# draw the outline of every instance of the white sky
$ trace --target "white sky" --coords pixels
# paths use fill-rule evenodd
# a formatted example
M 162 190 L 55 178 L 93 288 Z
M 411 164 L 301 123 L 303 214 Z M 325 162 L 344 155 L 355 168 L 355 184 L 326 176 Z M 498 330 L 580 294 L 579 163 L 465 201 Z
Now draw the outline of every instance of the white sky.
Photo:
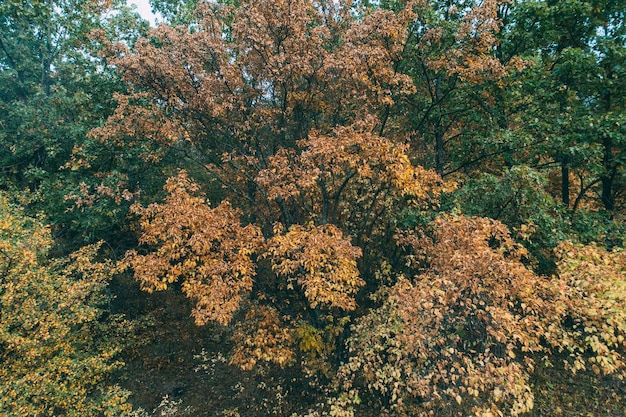
M 129 6 L 133 4 L 137 6 L 137 11 L 142 17 L 150 22 L 151 26 L 155 26 L 156 21 L 158 18 L 158 16 L 152 13 L 150 3 L 149 5 L 149 0 L 127 0 L 127 3 Z

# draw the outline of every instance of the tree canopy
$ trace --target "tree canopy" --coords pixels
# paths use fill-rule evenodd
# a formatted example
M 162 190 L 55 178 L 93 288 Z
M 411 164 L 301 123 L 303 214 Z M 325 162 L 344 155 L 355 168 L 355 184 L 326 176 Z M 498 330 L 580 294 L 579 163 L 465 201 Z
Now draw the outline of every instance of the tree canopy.
M 226 335 L 210 372 L 222 365 L 261 379 L 256 389 L 277 389 L 275 399 L 259 401 L 258 414 L 296 415 L 371 416 L 435 415 L 518 416 L 534 410 L 543 368 L 588 375 L 604 387 L 626 376 L 625 216 L 626 212 L 624 73 L 626 42 L 624 1 L 578 0 L 349 1 L 325 0 L 151 1 L 165 22 L 152 28 L 121 1 L 63 0 L 7 1 L 0 4 L 0 263 L 0 349 L 5 367 L 0 377 L 0 408 L 12 415 L 150 415 L 142 409 L 131 410 L 132 390 L 122 360 L 136 364 L 148 345 L 173 326 L 157 294 L 168 293 L 198 327 Z M 179 403 L 164 401 L 152 414 L 184 415 Z M 283 397 L 305 386 L 311 397 L 299 404 Z M 195 330 L 185 330 L 182 339 L 193 340 Z M 192 345 L 189 358 L 206 346 Z M 211 415 L 235 412 L 216 408 Z

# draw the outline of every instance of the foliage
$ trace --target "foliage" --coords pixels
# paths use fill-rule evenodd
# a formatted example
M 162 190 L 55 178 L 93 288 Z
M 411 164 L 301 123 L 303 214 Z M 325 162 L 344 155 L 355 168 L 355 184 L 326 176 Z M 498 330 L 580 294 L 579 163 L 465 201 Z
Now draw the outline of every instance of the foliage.
M 510 1 L 491 0 L 486 1 L 442 2 L 416 2 L 416 17 L 410 24 L 410 36 L 401 64 L 404 71 L 412 77 L 416 91 L 403 102 L 401 109 L 406 112 L 413 145 L 420 150 L 420 155 L 426 166 L 434 166 L 436 172 L 445 177 L 459 171 L 469 171 L 478 166 L 496 166 L 509 160 L 507 148 L 516 145 L 516 140 L 502 140 L 503 134 L 511 125 L 509 107 L 515 107 L 520 100 L 515 94 L 515 76 L 529 64 L 515 50 L 505 54 L 501 32 L 506 30 L 508 10 L 512 7 Z
M 122 322 L 104 318 L 102 307 L 106 300 L 104 291 L 114 269 L 111 262 L 98 262 L 94 260 L 98 251 L 98 245 L 83 248 L 67 258 L 50 261 L 45 258 L 52 243 L 49 229 L 38 219 L 28 218 L 21 209 L 11 204 L 3 193 L 0 197 L 0 263 L 1 277 L 0 300 L 2 307 L 0 314 L 0 339 L 2 367 L 0 371 L 0 411 L 7 416 L 28 416 L 61 415 L 74 416 L 121 415 L 130 409 L 126 401 L 127 393 L 106 383 L 110 373 L 122 364 L 115 359 L 123 344 L 119 336 Z
M 63 234 L 69 247 L 76 248 L 88 241 L 94 242 L 103 237 L 110 238 L 112 225 L 118 225 L 123 217 L 117 204 L 107 195 L 101 196 L 96 204 L 69 211 L 74 200 L 66 196 L 82 194 L 90 188 L 118 186 L 111 180 L 125 177 L 121 172 L 113 173 L 105 153 L 91 148 L 86 134 L 108 115 L 115 105 L 111 92 L 122 89 L 119 79 L 111 66 L 97 55 L 103 44 L 92 38 L 90 33 L 97 31 L 105 37 L 119 39 L 131 45 L 144 29 L 136 16 L 131 14 L 121 1 L 65 0 L 29 1 L 3 1 L 0 7 L 0 128 L 0 167 L 2 188 L 32 191 L 39 204 L 35 211 L 44 209 L 58 234 Z M 86 173 L 77 171 L 77 165 L 67 166 L 72 153 L 82 149 L 94 151 L 89 156 L 93 167 Z
M 349 241 L 342 238 L 341 231 L 332 224 L 320 227 L 310 226 L 309 228 L 293 225 L 286 234 L 275 236 L 269 243 L 268 254 L 272 261 L 272 268 L 279 277 L 286 277 L 289 287 L 293 288 L 294 282 L 301 286 L 311 308 L 316 308 L 321 304 L 346 310 L 353 310 L 356 306 L 354 295 L 365 282 L 359 276 L 356 259 L 361 256 L 360 248 L 352 246 Z
M 335 368 L 334 365 L 334 360 L 338 350 L 338 336 L 343 333 L 346 326 L 350 320 L 350 316 L 342 317 L 336 320 L 332 315 L 327 315 L 324 319 L 327 323 L 323 328 L 319 329 L 305 322 L 301 322 L 299 326 L 294 330 L 294 335 L 297 340 L 303 368 L 306 373 L 316 377 L 321 376 L 329 380 L 334 377 Z
M 413 278 L 402 278 L 390 288 L 383 306 L 363 317 L 354 327 L 347 345 L 352 357 L 341 369 L 340 384 L 346 393 L 356 389 L 364 406 L 395 415 L 428 415 L 438 408 L 448 415 L 518 415 L 533 408 L 533 394 L 529 379 L 537 362 L 560 357 L 560 352 L 566 352 L 565 358 L 574 372 L 590 364 L 597 373 L 624 375 L 624 319 L 620 290 L 606 290 L 623 285 L 623 258 L 621 252 L 611 254 L 592 247 L 578 249 L 565 245 L 560 250 L 567 260 L 559 263 L 560 280 L 537 276 L 521 263 L 526 251 L 513 241 L 506 227 L 490 219 L 443 216 L 437 219 L 429 234 L 406 234 L 398 239 L 412 249 L 409 259 L 418 272 Z
M 584 244 L 600 243 L 608 248 L 618 247 L 622 247 L 626 239 L 626 230 L 621 219 L 612 219 L 606 215 L 606 212 L 600 211 L 581 211 L 576 213 L 572 220 L 572 228 L 575 232 L 576 240 Z
M 164 204 L 153 204 L 145 208 L 138 205 L 134 206 L 134 212 L 142 216 L 142 235 L 139 243 L 158 247 L 154 252 L 142 255 L 133 250 L 128 253 L 125 264 L 132 267 L 143 289 L 149 292 L 163 290 L 169 285 L 183 277 L 182 291 L 197 301 L 193 315 L 198 324 L 205 324 L 209 319 L 225 325 L 238 309 L 242 299 L 242 293 L 247 293 L 252 289 L 255 266 L 251 258 L 252 254 L 257 251 L 262 241 L 258 228 L 251 225 L 242 227 L 237 219 L 239 213 L 225 202 L 212 209 L 203 198 L 190 195 L 198 188 L 182 170 L 178 176 L 168 180 L 165 189 L 169 194 Z
M 467 215 L 488 217 L 503 223 L 509 228 L 517 240 L 525 244 L 533 258 L 539 262 L 539 270 L 546 271 L 552 266 L 550 260 L 553 256 L 552 252 L 559 242 L 565 239 L 570 234 L 570 227 L 566 219 L 562 208 L 546 190 L 548 183 L 547 179 L 540 173 L 530 168 L 522 166 L 517 166 L 505 170 L 502 177 L 485 173 L 475 179 L 471 179 L 459 189 L 455 196 L 462 212 Z
M 383 397 L 387 401 L 376 405 L 390 412 L 428 415 L 429 411 L 442 406 L 449 410 L 459 406 L 457 413 L 471 410 L 477 415 L 495 415 L 502 410 L 517 415 L 532 408 L 532 396 L 527 378 L 533 362 L 530 354 L 543 351 L 542 336 L 552 343 L 560 336 L 552 328 L 556 324 L 551 322 L 559 313 L 553 301 L 556 297 L 547 280 L 532 273 L 520 262 L 526 251 L 512 241 L 505 226 L 490 219 L 442 217 L 434 223 L 432 237 L 410 234 L 401 238 L 400 242 L 411 246 L 413 263 L 422 263 L 428 267 L 411 279 L 402 279 L 389 290 L 389 295 L 382 308 L 367 315 L 354 329 L 354 335 L 347 345 L 353 356 L 343 370 L 352 379 L 356 373 L 362 376 L 366 389 Z
M 22 209 L 0 199 L 1 352 L 6 369 L 0 372 L 0 408 L 11 415 L 92 415 L 126 413 L 125 393 L 105 383 L 123 344 L 118 337 L 121 328 L 104 308 L 106 291 L 120 293 L 111 310 L 164 317 L 141 337 L 155 342 L 172 327 L 191 357 L 197 345 L 224 355 L 210 383 L 224 377 L 227 387 L 204 409 L 182 397 L 144 406 L 156 413 L 292 413 L 318 402 L 309 415 L 520 415 L 533 407 L 535 380 L 551 367 L 617 381 L 624 371 L 624 216 L 626 208 L 624 75 L 625 39 L 624 0 L 406 0 L 150 0 L 166 23 L 151 29 L 121 0 L 7 0 L 0 3 L 0 188 L 25 195 Z M 148 363 L 160 372 L 174 363 L 163 343 Z M 93 246 L 76 248 L 104 238 L 110 261 Z M 158 391 L 151 373 L 137 395 Z M 198 329 L 166 317 L 193 315 Z M 107 286 L 116 267 L 124 274 Z M 141 366 L 130 351 L 133 373 Z M 49 230 L 35 213 L 44 212 Z
M 231 363 L 235 364 L 245 370 L 251 370 L 258 361 L 272 362 L 282 367 L 293 362 L 292 337 L 290 330 L 282 323 L 277 311 L 271 307 L 261 306 L 253 306 L 246 315 L 245 320 L 239 323 L 233 337 L 234 347 Z
M 512 20 L 517 22 L 517 29 L 511 32 L 511 41 L 525 49 L 535 64 L 533 70 L 521 76 L 521 93 L 533 100 L 527 102 L 520 116 L 521 130 L 530 133 L 539 145 L 536 151 L 526 154 L 541 164 L 552 162 L 559 166 L 561 179 L 561 196 L 566 205 L 576 211 L 586 200 L 612 213 L 620 203 L 623 177 L 624 132 L 623 128 L 624 100 L 623 94 L 624 72 L 623 61 L 625 52 L 624 1 L 603 1 L 569 0 L 561 2 L 523 2 L 513 12 Z M 537 30 L 528 30 L 530 25 L 534 25 Z
M 198 0 L 151 0 L 150 3 L 152 7 L 152 10 L 160 14 L 168 25 L 175 26 L 194 23 L 195 13 L 194 13 L 198 6 Z
M 611 251 L 596 245 L 576 245 L 567 241 L 558 246 L 559 285 L 565 293 L 565 300 L 567 323 L 571 328 L 569 336 L 577 342 L 568 347 L 574 372 L 579 369 L 584 369 L 589 366 L 597 374 L 610 374 L 622 371 L 626 364 L 623 348 L 625 344 L 626 330 L 626 254 L 620 248 Z M 585 357 L 589 359 L 586 364 Z
M 222 184 L 222 191 L 209 184 L 207 198 L 192 195 L 201 188 L 183 173 L 167 181 L 165 203 L 133 208 L 143 229 L 139 243 L 150 247 L 147 254 L 129 251 L 126 262 L 146 291 L 162 290 L 182 278 L 182 291 L 197 302 L 193 315 L 199 325 L 211 320 L 227 325 L 250 293 L 261 303 L 294 320 L 304 319 L 314 326 L 325 326 L 318 316 L 322 308 L 338 318 L 357 307 L 358 290 L 366 285 L 370 265 L 362 259 L 381 255 L 392 234 L 391 224 L 396 209 L 408 205 L 421 208 L 452 187 L 436 174 L 411 162 L 405 136 L 383 136 L 386 109 L 396 99 L 412 91 L 412 81 L 395 69 L 406 38 L 405 22 L 413 15 L 410 6 L 397 13 L 379 10 L 360 18 L 352 16 L 348 2 L 243 2 L 237 7 L 203 3 L 198 9 L 198 25 L 175 27 L 161 26 L 137 42 L 133 51 L 121 44 L 111 46 L 112 59 L 130 86 L 129 93 L 116 96 L 118 106 L 105 125 L 91 132 L 94 139 L 132 151 L 142 149 L 136 156 L 150 163 L 162 161 L 169 152 L 180 156 L 181 165 L 205 168 L 209 183 Z M 222 201 L 210 209 L 209 201 Z M 246 325 L 239 329 L 249 335 Z

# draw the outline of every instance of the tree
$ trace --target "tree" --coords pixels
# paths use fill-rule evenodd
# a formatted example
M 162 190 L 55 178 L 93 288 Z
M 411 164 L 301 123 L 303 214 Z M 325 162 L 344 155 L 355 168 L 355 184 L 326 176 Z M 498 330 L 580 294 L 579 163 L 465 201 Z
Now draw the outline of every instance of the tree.
M 505 169 L 501 177 L 486 173 L 467 181 L 455 194 L 455 201 L 460 207 L 461 212 L 469 216 L 487 217 L 501 222 L 507 226 L 517 241 L 525 245 L 529 251 L 528 265 L 532 265 L 541 273 L 552 273 L 555 267 L 554 250 L 559 243 L 573 234 L 565 212 L 562 207 L 547 190 L 548 180 L 539 172 L 524 166 L 515 166 L 509 169 Z
M 624 58 L 624 2 L 580 1 L 575 0 L 563 2 L 543 1 L 521 2 L 513 11 L 511 19 L 513 24 L 508 43 L 525 51 L 525 56 L 535 65 L 520 78 L 523 95 L 534 100 L 528 102 L 520 116 L 521 128 L 541 145 L 533 156 L 538 164 L 545 166 L 556 165 L 560 170 L 560 192 L 563 203 L 574 212 L 586 201 L 611 213 L 618 209 L 623 181 L 623 121 L 624 107 L 622 90 L 624 77 L 622 62 Z
M 195 12 L 198 6 L 199 0 L 151 0 L 150 4 L 151 4 L 153 11 L 158 12 L 164 19 L 166 23 L 172 26 L 175 26 L 194 23 L 195 19 Z M 223 3 L 227 2 L 219 1 Z
M 196 299 L 196 308 L 193 314 L 198 324 L 204 324 L 210 320 L 225 324 L 229 322 L 242 300 L 242 294 L 252 290 L 255 266 L 251 256 L 258 251 L 262 241 L 260 230 L 252 224 L 242 228 L 238 219 L 239 213 L 225 201 L 212 210 L 204 199 L 189 195 L 199 187 L 190 181 L 185 172 L 181 172 L 178 177 L 169 179 L 165 188 L 169 194 L 164 205 L 153 204 L 144 209 L 140 206 L 135 206 L 135 211 L 141 215 L 144 232 L 139 242 L 157 246 L 156 252 L 141 256 L 134 251 L 129 251 L 127 261 L 141 281 L 142 289 L 149 291 L 162 290 L 183 276 L 182 290 L 190 297 Z
M 423 153 L 424 164 L 434 167 L 438 174 L 444 176 L 461 171 L 470 172 L 478 166 L 488 165 L 492 170 L 502 161 L 509 166 L 512 162 L 509 154 L 512 148 L 520 144 L 507 139 L 503 133 L 514 125 L 511 115 L 520 99 L 509 93 L 515 81 L 515 75 L 528 64 L 518 56 L 517 51 L 506 51 L 501 44 L 503 27 L 508 23 L 507 19 L 511 6 L 509 1 L 469 1 L 447 2 L 420 2 L 416 9 L 416 18 L 411 22 L 409 39 L 399 69 L 411 76 L 417 90 L 403 101 L 402 110 L 408 114 L 408 125 L 413 139 L 412 143 Z
M 29 218 L 3 192 L 0 197 L 0 355 L 3 365 L 0 371 L 0 411 L 7 416 L 31 416 L 56 415 L 78 416 L 125 415 L 131 408 L 126 402 L 128 394 L 116 386 L 107 384 L 111 372 L 122 364 L 115 358 L 123 345 L 123 323 L 111 317 L 107 319 L 103 307 L 106 302 L 105 288 L 114 270 L 112 262 L 96 262 L 98 246 L 85 247 L 64 259 L 48 259 L 48 252 L 52 244 L 49 228 L 39 219 Z
M 139 244 L 121 261 L 147 292 L 178 288 L 195 303 L 192 314 L 198 325 L 214 321 L 233 330 L 231 363 L 248 370 L 266 361 L 265 369 L 294 365 L 325 394 L 338 394 L 333 403 L 314 412 L 428 415 L 443 407 L 448 414 L 517 415 L 532 409 L 531 375 L 536 364 L 565 357 L 573 371 L 588 366 L 605 374 L 623 373 L 623 316 L 612 308 L 621 301 L 582 297 L 598 274 L 578 278 L 581 271 L 567 272 L 560 256 L 549 253 L 565 235 L 568 223 L 544 176 L 522 164 L 551 167 L 565 152 L 558 143 L 546 144 L 545 135 L 566 137 L 585 123 L 531 123 L 534 105 L 524 89 L 550 84 L 543 67 L 525 68 L 538 60 L 540 47 L 521 35 L 523 5 L 496 1 L 447 3 L 384 2 L 368 8 L 368 2 L 246 0 L 239 2 L 200 2 L 194 16 L 176 13 L 179 1 L 158 2 L 184 25 L 157 27 L 133 45 L 113 43 L 106 48 L 108 63 L 117 67 L 128 89 L 115 95 L 116 109 L 89 137 L 92 144 L 100 143 L 113 165 L 135 173 L 143 167 L 162 170 L 147 192 L 131 192 L 122 180 L 97 190 L 103 195 L 132 199 Z M 456 187 L 441 177 L 451 174 L 466 181 L 457 195 L 457 209 L 502 220 L 514 233 L 498 220 L 440 213 L 440 197 Z M 603 169 L 581 169 L 581 189 L 602 182 Z M 529 267 L 541 255 L 557 263 L 541 270 L 561 274 L 541 277 Z M 416 230 L 398 231 L 404 212 L 419 220 Z M 79 149 L 68 167 L 92 166 L 88 154 Z M 595 114 L 593 94 L 576 109 Z M 557 93 L 548 110 L 564 116 Z M 424 146 L 430 148 L 434 169 L 425 168 Z M 85 192 L 72 197 L 78 203 L 95 204 Z M 579 96 L 567 93 L 562 103 L 578 102 Z M 609 282 L 618 281 L 621 273 L 610 273 Z M 164 192 L 152 192 L 161 180 Z M 618 174 L 617 152 L 611 158 Z M 520 85 L 536 75 L 535 84 Z
M 408 262 L 414 267 L 415 276 L 401 277 L 398 282 L 380 294 L 383 305 L 361 318 L 352 328 L 353 333 L 347 344 L 351 356 L 339 372 L 338 385 L 342 393 L 334 403 L 334 407 L 348 413 L 373 411 L 373 415 L 431 415 L 436 410 L 444 415 L 517 416 L 533 408 L 533 394 L 529 378 L 538 362 L 564 360 L 573 373 L 590 366 L 596 373 L 624 375 L 624 333 L 626 325 L 620 292 L 608 288 L 622 288 L 624 267 L 622 252 L 609 253 L 596 247 L 577 247 L 568 243 L 559 248 L 559 276 L 552 278 L 538 276 L 523 265 L 525 250 L 513 241 L 506 227 L 493 219 L 444 216 L 437 219 L 428 233 L 410 232 L 399 236 L 399 243 L 409 246 Z
M 356 309 L 359 291 L 367 285 L 378 286 L 375 272 L 393 233 L 393 216 L 403 206 L 423 207 L 443 191 L 451 188 L 437 174 L 411 163 L 405 136 L 383 134 L 388 107 L 413 89 L 410 78 L 395 71 L 406 37 L 406 23 L 413 14 L 411 6 L 397 13 L 380 10 L 356 19 L 347 2 L 300 2 L 288 1 L 242 2 L 237 8 L 203 3 L 198 10 L 200 22 L 192 27 L 159 26 L 131 50 L 122 44 L 114 47 L 118 56 L 112 60 L 132 88 L 127 95 L 117 95 L 118 107 L 105 126 L 94 130 L 91 135 L 103 142 L 119 144 L 122 149 L 143 149 L 142 159 L 153 162 L 169 152 L 180 156 L 179 166 L 188 170 L 167 181 L 165 202 L 138 209 L 142 249 L 129 254 L 128 263 L 144 288 L 157 291 L 182 278 L 182 290 L 197 302 L 194 315 L 200 324 L 212 319 L 226 325 L 240 306 L 260 305 L 262 313 L 249 315 L 250 319 L 284 318 L 285 325 L 295 331 L 299 319 L 319 330 Z M 190 179 L 188 173 L 204 169 L 204 184 Z
M 145 28 L 121 1 L 103 2 L 87 0 L 5 1 L 0 6 L 0 170 L 3 189 L 26 190 L 36 195 L 55 226 L 55 234 L 65 236 L 65 243 L 78 248 L 85 240 L 94 241 L 120 219 L 110 213 L 117 211 L 110 200 L 91 213 L 78 215 L 68 210 L 81 194 L 80 189 L 102 187 L 114 190 L 112 183 L 122 176 L 113 172 L 109 163 L 103 170 L 102 163 L 108 159 L 103 151 L 99 158 L 92 154 L 82 158 L 92 147 L 86 134 L 108 115 L 113 107 L 112 92 L 123 88 L 111 66 L 97 56 L 103 44 L 91 37 L 94 31 L 130 44 Z M 91 176 L 77 171 L 78 166 L 87 166 L 89 161 L 92 165 Z M 79 154 L 82 149 L 84 155 L 77 155 L 72 161 L 72 153 Z

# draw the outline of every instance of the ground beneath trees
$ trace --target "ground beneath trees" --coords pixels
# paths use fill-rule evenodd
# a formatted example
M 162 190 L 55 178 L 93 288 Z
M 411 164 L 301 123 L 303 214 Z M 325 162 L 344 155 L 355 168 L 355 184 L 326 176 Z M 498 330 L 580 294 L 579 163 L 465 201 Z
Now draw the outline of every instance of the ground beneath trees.
M 123 359 L 126 364 L 116 375 L 116 382 L 132 393 L 130 400 L 134 407 L 148 411 L 149 415 L 162 417 L 255 416 L 289 416 L 307 409 L 319 394 L 305 382 L 297 379 L 293 369 L 283 369 L 272 367 L 258 367 L 253 371 L 243 371 L 229 364 L 230 339 L 231 329 L 216 325 L 196 326 L 190 316 L 192 304 L 175 289 L 149 295 L 139 291 L 134 283 L 129 280 L 123 283 L 118 282 L 111 288 L 118 294 L 113 305 L 115 311 L 141 321 L 137 337 L 139 343 L 124 352 Z
M 126 350 L 123 358 L 126 364 L 116 375 L 116 382 L 133 393 L 130 399 L 134 407 L 146 410 L 151 417 L 178 417 L 239 416 L 243 417 L 290 416 L 294 413 L 302 412 L 320 399 L 320 393 L 298 378 L 294 370 L 269 367 L 260 367 L 254 371 L 246 372 L 228 364 L 230 329 L 216 325 L 196 326 L 190 316 L 192 304 L 175 288 L 149 295 L 140 291 L 132 279 L 126 277 L 113 283 L 111 290 L 118 295 L 112 305 L 114 311 L 141 322 L 137 337 L 138 343 Z M 532 417 L 613 417 L 626 416 L 626 383 L 616 378 L 597 378 L 591 373 L 571 374 L 558 366 L 553 368 L 540 368 L 532 381 L 536 398 Z

